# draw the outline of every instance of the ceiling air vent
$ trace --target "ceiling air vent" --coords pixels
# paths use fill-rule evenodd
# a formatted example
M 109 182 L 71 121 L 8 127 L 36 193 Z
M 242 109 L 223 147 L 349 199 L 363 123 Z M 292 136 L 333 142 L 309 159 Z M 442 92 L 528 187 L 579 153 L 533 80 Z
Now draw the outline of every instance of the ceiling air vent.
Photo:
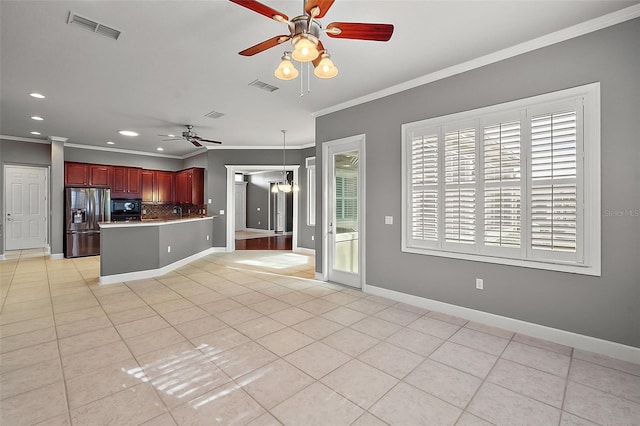
M 257 79 L 250 83 L 249 82 L 249 86 L 251 86 L 264 90 L 271 92 L 273 92 L 279 89 L 278 87 L 268 84 Z
M 221 117 L 224 116 L 224 113 L 219 112 L 215 111 L 212 111 L 206 114 L 205 113 L 205 117 L 216 119 Z
M 121 34 L 121 31 L 112 28 L 105 25 L 99 23 L 88 18 L 80 16 L 71 11 L 70 11 L 67 23 L 75 25 L 81 28 L 85 29 L 112 39 L 117 40 Z

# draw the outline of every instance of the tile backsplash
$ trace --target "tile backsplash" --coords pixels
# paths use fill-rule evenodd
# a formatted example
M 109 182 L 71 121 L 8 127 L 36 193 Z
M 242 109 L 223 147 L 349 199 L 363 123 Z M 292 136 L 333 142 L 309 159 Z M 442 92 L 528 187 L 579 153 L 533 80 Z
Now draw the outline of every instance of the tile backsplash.
M 142 219 L 173 218 L 179 218 L 180 216 L 179 209 L 182 208 L 182 217 L 197 217 L 206 216 L 207 212 L 207 205 L 183 205 L 179 206 L 171 205 L 165 205 L 143 204 L 142 207 Z

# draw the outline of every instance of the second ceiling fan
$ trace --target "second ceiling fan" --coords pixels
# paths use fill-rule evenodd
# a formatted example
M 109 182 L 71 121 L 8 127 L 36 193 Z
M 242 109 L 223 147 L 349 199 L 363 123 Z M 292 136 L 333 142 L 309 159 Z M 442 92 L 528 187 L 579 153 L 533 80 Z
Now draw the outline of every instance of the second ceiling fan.
M 193 131 L 192 133 L 193 125 L 185 125 L 187 130 L 182 132 L 182 137 L 177 137 L 173 134 L 165 135 L 158 135 L 163 136 L 169 137 L 172 139 L 165 139 L 165 141 L 184 140 L 191 142 L 194 146 L 198 147 L 202 147 L 201 141 L 202 142 L 218 144 L 222 144 L 221 141 L 212 140 L 203 138 L 199 136 Z
M 315 69 L 314 74 L 321 78 L 331 78 L 337 75 L 337 69 L 333 64 L 328 53 L 319 39 L 322 27 L 318 19 L 323 18 L 334 2 L 334 0 L 307 0 L 304 4 L 304 13 L 289 20 L 287 15 L 254 0 L 229 0 L 232 2 L 254 11 L 278 22 L 287 23 L 289 30 L 289 34 L 278 35 L 239 52 L 242 56 L 251 56 L 291 40 L 294 48 L 290 57 L 288 52 L 282 57 L 282 61 L 275 73 L 276 77 L 285 80 L 289 80 L 297 77 L 298 73 L 290 62 L 291 58 L 299 62 L 312 62 Z M 348 22 L 333 22 L 327 25 L 325 32 L 329 37 L 361 40 L 380 41 L 387 41 L 391 38 L 394 28 L 393 24 L 383 24 Z

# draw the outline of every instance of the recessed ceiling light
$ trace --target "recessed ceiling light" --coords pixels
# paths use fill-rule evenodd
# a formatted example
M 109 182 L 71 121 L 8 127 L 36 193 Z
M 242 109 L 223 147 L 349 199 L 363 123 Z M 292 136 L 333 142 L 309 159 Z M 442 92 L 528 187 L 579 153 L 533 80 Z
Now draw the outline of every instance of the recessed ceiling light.
M 133 131 L 127 130 L 121 130 L 117 132 L 124 136 L 134 137 L 139 135 L 138 133 Z
M 175 135 L 173 134 L 169 134 L 166 136 L 171 137 L 175 137 Z
M 159 147 L 158 146 L 157 151 L 163 151 L 165 150 L 161 147 Z
M 42 117 L 38 116 L 31 116 L 31 119 L 38 121 L 40 121 L 45 120 Z
M 107 141 L 106 144 L 110 145 L 114 145 L 116 143 L 112 141 Z
M 36 131 L 31 131 L 30 133 L 33 135 L 41 135 L 41 133 Z
M 33 98 L 44 99 L 45 97 L 45 96 L 39 93 L 37 93 L 33 92 L 35 93 L 30 93 L 30 96 L 35 97 Z

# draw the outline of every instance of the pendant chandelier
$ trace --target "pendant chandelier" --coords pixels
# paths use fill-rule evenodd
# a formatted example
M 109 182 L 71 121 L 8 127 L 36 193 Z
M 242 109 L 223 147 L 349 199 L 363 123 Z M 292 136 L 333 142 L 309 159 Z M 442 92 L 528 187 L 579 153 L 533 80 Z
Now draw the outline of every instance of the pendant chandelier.
M 271 190 L 272 193 L 276 193 L 280 192 L 287 193 L 294 191 L 295 192 L 299 191 L 299 187 L 293 180 L 289 181 L 286 170 L 286 130 L 280 130 L 283 134 L 283 167 L 282 171 L 281 180 L 273 184 Z

